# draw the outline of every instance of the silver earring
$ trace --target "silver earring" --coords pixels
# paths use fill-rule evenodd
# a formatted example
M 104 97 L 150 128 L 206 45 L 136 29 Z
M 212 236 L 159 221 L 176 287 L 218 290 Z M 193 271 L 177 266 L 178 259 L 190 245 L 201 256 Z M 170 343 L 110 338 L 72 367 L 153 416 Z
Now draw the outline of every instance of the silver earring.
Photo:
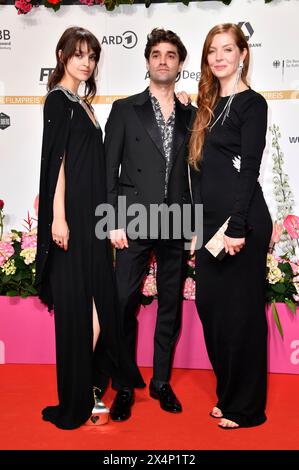
M 244 68 L 243 67 L 243 61 L 240 61 L 239 66 L 240 69 Z

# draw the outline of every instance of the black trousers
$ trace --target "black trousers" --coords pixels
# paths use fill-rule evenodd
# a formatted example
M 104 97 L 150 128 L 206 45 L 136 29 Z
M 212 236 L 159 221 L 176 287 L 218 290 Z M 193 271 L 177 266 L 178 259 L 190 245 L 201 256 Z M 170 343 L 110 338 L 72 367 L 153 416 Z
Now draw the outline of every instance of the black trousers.
M 180 329 L 183 292 L 182 292 L 184 275 L 186 266 L 187 251 L 184 250 L 184 240 L 139 239 L 135 240 L 128 239 L 129 247 L 122 250 L 117 250 L 116 259 L 116 278 L 119 307 L 119 312 L 121 327 L 124 338 L 129 361 L 132 367 L 136 367 L 137 313 L 140 304 L 141 286 L 147 269 L 150 252 L 154 251 L 157 259 L 157 274 L 158 308 L 154 339 L 153 378 L 160 381 L 169 381 L 174 348 Z M 129 378 L 121 377 L 122 386 L 133 388 Z M 118 388 L 117 384 L 113 384 Z

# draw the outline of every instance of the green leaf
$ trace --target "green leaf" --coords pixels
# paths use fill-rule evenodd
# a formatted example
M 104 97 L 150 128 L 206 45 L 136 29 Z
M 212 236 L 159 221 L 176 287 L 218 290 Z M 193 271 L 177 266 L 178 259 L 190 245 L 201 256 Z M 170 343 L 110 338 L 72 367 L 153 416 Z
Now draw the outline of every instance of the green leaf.
M 18 273 L 13 276 L 14 281 L 18 282 L 26 278 L 26 273 L 22 271 L 19 271 Z
M 285 303 L 286 303 L 293 314 L 296 314 L 296 305 L 293 301 L 289 299 L 285 299 Z
M 55 12 L 59 10 L 61 5 L 60 3 L 56 4 L 52 4 L 50 3 L 46 0 L 44 1 L 44 5 L 46 8 L 50 8 L 54 10 Z
M 21 292 L 20 297 L 23 298 L 27 298 L 30 294 L 27 292 Z
M 287 289 L 286 283 L 285 285 L 283 282 L 280 282 L 276 284 L 272 284 L 272 286 L 271 286 L 273 291 L 278 293 L 281 294 L 285 293 Z
M 18 296 L 18 292 L 14 290 L 10 290 L 8 291 L 7 291 L 6 295 L 9 296 Z
M 279 263 L 279 266 L 280 270 L 290 277 L 293 277 L 293 271 L 289 263 Z
M 37 295 L 37 290 L 32 286 L 27 286 L 27 289 L 29 293 L 33 295 Z
M 23 258 L 17 257 L 15 259 L 15 265 L 17 269 L 24 269 L 26 265 L 25 264 L 23 260 Z
M 113 11 L 115 7 L 115 5 L 113 1 L 111 0 L 105 0 L 105 6 L 108 11 Z
M 279 317 L 275 302 L 275 300 L 272 304 L 272 311 L 274 319 L 275 322 L 281 336 L 283 339 L 283 332 Z

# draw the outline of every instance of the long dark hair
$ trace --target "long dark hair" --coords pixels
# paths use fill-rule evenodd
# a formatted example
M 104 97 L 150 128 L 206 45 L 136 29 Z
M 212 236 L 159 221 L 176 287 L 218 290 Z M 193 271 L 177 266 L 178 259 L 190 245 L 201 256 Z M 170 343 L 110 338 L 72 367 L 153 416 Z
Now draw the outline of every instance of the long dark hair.
M 96 66 L 92 74 L 85 83 L 84 99 L 87 103 L 91 103 L 96 93 L 96 87 L 95 78 L 97 75 L 98 70 L 97 65 L 100 59 L 101 47 L 96 37 L 89 31 L 83 28 L 75 26 L 67 29 L 62 35 L 56 47 L 56 66 L 49 78 L 47 86 L 48 91 L 54 88 L 63 78 L 65 71 L 65 67 L 67 63 L 74 55 L 79 45 L 80 48 L 82 43 L 86 43 L 88 50 L 88 53 L 91 49 L 95 55 Z
M 210 30 L 206 38 L 203 48 L 201 63 L 201 75 L 198 87 L 197 107 L 198 107 L 189 144 L 189 162 L 194 168 L 199 169 L 200 161 L 202 157 L 202 149 L 206 130 L 210 124 L 213 117 L 213 110 L 219 98 L 219 94 L 220 90 L 219 81 L 212 73 L 208 64 L 208 53 L 215 34 L 227 33 L 231 33 L 235 40 L 237 46 L 241 52 L 246 48 L 247 54 L 245 58 L 241 76 L 243 82 L 248 85 L 247 79 L 250 57 L 248 44 L 245 36 L 241 29 L 236 25 L 231 23 L 217 25 Z

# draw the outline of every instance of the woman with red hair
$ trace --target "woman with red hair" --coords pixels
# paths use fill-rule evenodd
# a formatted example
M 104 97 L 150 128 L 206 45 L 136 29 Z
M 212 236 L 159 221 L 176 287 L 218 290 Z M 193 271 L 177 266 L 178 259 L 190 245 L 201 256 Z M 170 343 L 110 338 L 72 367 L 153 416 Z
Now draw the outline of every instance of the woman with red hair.
M 260 165 L 264 149 L 267 126 L 267 104 L 264 98 L 250 88 L 247 79 L 249 64 L 249 48 L 245 36 L 239 27 L 233 24 L 224 24 L 213 27 L 207 36 L 203 48 L 198 98 L 198 108 L 191 135 L 189 162 L 191 166 L 192 185 L 195 203 L 203 203 L 203 247 L 196 253 L 196 304 L 203 326 L 207 349 L 217 380 L 217 403 L 210 415 L 220 419 L 218 425 L 226 430 L 261 425 L 266 419 L 265 413 L 267 377 L 267 325 L 265 313 L 266 291 L 266 257 L 272 230 L 271 218 L 258 180 Z M 230 218 L 222 240 L 226 256 L 220 260 L 212 255 L 204 246 L 225 222 Z

